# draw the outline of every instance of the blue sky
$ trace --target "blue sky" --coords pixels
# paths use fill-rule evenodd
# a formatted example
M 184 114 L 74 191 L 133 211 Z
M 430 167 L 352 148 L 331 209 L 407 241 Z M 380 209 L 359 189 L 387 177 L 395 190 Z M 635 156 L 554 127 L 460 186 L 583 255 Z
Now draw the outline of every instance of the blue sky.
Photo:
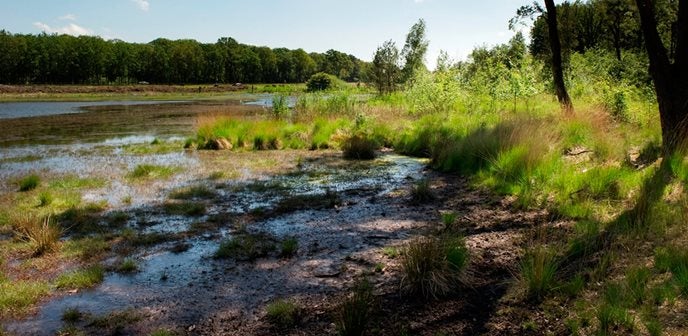
M 99 35 L 107 39 L 116 38 L 131 42 L 148 42 L 159 37 L 172 39 L 189 38 L 204 42 L 213 42 L 224 36 L 232 37 L 242 43 L 273 47 L 302 48 L 309 52 L 323 52 L 331 48 L 352 54 L 364 60 L 370 60 L 377 46 L 392 38 L 401 47 L 409 27 L 420 18 L 425 19 L 430 46 L 427 62 L 432 67 L 440 50 L 446 50 L 454 59 L 462 59 L 476 46 L 506 42 L 514 33 L 508 30 L 508 21 L 519 7 L 530 0 L 258 0 L 22 0 L 0 0 L 3 4 L 0 13 L 0 28 L 15 33 L 38 33 L 42 31 L 59 33 Z

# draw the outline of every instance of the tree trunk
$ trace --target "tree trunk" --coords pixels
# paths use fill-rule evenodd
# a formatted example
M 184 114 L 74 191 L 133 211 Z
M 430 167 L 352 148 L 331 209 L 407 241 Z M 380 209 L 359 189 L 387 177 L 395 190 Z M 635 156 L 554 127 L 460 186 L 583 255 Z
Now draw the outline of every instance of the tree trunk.
M 650 72 L 654 83 L 659 109 L 662 132 L 663 148 L 665 155 L 674 153 L 675 151 L 688 149 L 686 141 L 688 137 L 688 63 L 688 5 L 688 0 L 680 0 L 677 24 L 676 50 L 673 65 L 670 61 L 666 48 L 663 44 L 657 29 L 657 24 L 652 0 L 636 0 L 641 20 L 641 26 L 650 62 Z
M 559 102 L 565 110 L 567 112 L 573 112 L 573 106 L 570 98 L 567 92 L 563 76 L 563 72 L 561 50 L 561 45 L 559 37 L 556 8 L 553 0 L 545 0 L 545 2 L 547 13 L 547 20 L 549 35 L 550 46 L 552 57 L 552 62 L 553 80 L 556 94 Z

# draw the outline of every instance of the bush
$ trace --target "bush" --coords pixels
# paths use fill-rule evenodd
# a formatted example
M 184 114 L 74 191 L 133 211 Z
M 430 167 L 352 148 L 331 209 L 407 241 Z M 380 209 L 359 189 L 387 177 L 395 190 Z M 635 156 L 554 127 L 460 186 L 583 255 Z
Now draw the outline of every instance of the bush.
M 373 301 L 372 287 L 366 279 L 362 279 L 357 281 L 354 285 L 353 292 L 339 307 L 337 319 L 336 323 L 338 334 L 344 336 L 358 336 L 363 335 L 370 318 Z
M 332 89 L 337 80 L 334 76 L 323 72 L 321 72 L 312 75 L 308 80 L 306 84 L 308 93 L 309 92 L 322 91 Z
M 297 324 L 298 320 L 299 311 L 299 307 L 293 302 L 285 300 L 278 300 L 274 302 L 269 304 L 266 309 L 267 319 L 274 325 L 279 328 L 284 329 L 292 327 Z
M 40 177 L 37 175 L 33 174 L 22 178 L 19 182 L 19 191 L 24 192 L 32 190 L 36 188 L 40 183 Z
M 436 238 L 427 237 L 418 239 L 409 244 L 402 252 L 402 274 L 401 289 L 408 294 L 418 294 L 427 299 L 432 298 L 438 298 L 447 294 L 454 290 L 457 284 L 461 282 L 463 271 L 468 264 L 469 254 L 463 239 L 450 237 Z

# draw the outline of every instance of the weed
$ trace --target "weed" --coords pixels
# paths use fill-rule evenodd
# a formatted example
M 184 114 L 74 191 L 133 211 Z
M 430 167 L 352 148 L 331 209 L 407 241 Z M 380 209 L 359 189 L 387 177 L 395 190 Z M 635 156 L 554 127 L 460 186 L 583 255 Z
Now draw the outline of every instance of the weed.
M 69 323 L 75 323 L 82 319 L 83 315 L 83 314 L 79 309 L 74 307 L 71 307 L 64 310 L 61 317 L 62 321 Z
M 382 249 L 382 253 L 386 256 L 391 259 L 393 259 L 397 258 L 400 254 L 400 252 L 398 248 L 393 246 L 387 246 L 389 247 L 385 247 Z
M 31 174 L 19 180 L 18 185 L 19 183 L 19 191 L 24 192 L 32 190 L 36 188 L 37 188 L 40 183 L 40 179 L 39 175 Z
M 626 292 L 629 298 L 630 303 L 632 307 L 638 306 L 642 304 L 646 301 L 647 293 L 648 292 L 647 287 L 651 276 L 651 272 L 648 268 L 642 267 L 635 267 L 629 269 L 626 273 Z
M 46 191 L 47 192 L 41 192 L 38 197 L 39 201 L 39 205 L 40 207 L 44 207 L 49 205 L 53 203 L 54 198 L 53 198 L 52 194 Z
M 36 281 L 19 280 L 15 281 L 8 281 L 0 281 L 0 314 L 4 317 L 17 316 L 23 314 L 32 305 L 36 303 L 39 299 L 48 294 L 49 290 L 48 284 L 44 282 Z
M 379 147 L 377 143 L 363 134 L 356 134 L 351 136 L 344 141 L 342 145 L 343 154 L 345 159 L 364 160 L 371 160 L 376 157 L 375 150 Z
M 275 248 L 273 241 L 264 235 L 244 234 L 222 242 L 213 256 L 219 259 L 234 258 L 238 260 L 250 261 L 267 256 L 269 252 L 273 251 Z
M 430 186 L 429 180 L 425 179 L 422 179 L 415 184 L 411 190 L 411 202 L 414 204 L 420 204 L 427 203 L 434 200 L 435 197 Z
M 217 194 L 216 192 L 204 185 L 195 185 L 197 186 L 192 186 L 178 189 L 171 192 L 169 197 L 172 199 L 182 200 L 201 199 L 207 199 L 214 198 Z
M 372 287 L 366 279 L 358 279 L 354 285 L 351 295 L 344 300 L 338 309 L 336 323 L 338 334 L 342 336 L 360 336 L 364 334 L 370 319 L 372 312 L 373 298 Z
M 613 327 L 624 327 L 629 331 L 633 331 L 633 317 L 623 308 L 617 307 L 605 304 L 597 309 L 597 317 L 599 324 L 599 335 L 609 335 Z
M 298 241 L 295 237 L 291 237 L 286 239 L 281 242 L 281 251 L 280 256 L 289 258 L 295 256 L 298 250 Z
M 165 211 L 169 214 L 177 215 L 194 216 L 202 216 L 206 211 L 206 207 L 204 203 L 188 201 L 183 202 L 168 202 L 164 204 Z
M 165 329 L 158 329 L 150 334 L 150 336 L 172 336 L 177 335 L 173 332 Z
M 132 196 L 130 195 L 126 195 L 128 196 L 124 196 L 121 201 L 123 202 L 121 203 L 128 205 L 132 204 Z
M 58 248 L 58 244 L 62 231 L 50 215 L 42 219 L 32 214 L 25 214 L 16 217 L 12 220 L 12 224 L 17 235 L 23 239 L 31 243 L 33 250 L 33 256 L 39 256 L 54 251 Z
M 134 273 L 138 271 L 139 267 L 137 263 L 134 259 L 129 258 L 125 258 L 127 259 L 122 260 L 120 264 L 116 267 L 116 271 L 119 273 L 128 274 Z
M 297 304 L 288 300 L 276 300 L 268 305 L 266 308 L 267 318 L 270 322 L 278 328 L 283 329 L 291 328 L 297 324 L 300 310 Z
M 55 282 L 56 287 L 60 289 L 79 289 L 92 287 L 102 282 L 104 278 L 104 270 L 102 266 L 98 265 L 94 265 L 89 267 L 73 271 L 60 275 Z
M 457 218 L 457 214 L 453 212 L 444 212 L 446 213 L 442 213 L 441 218 L 443 224 L 445 228 L 451 228 L 454 224 L 455 223 Z
M 518 279 L 525 287 L 529 298 L 539 300 L 543 298 L 550 290 L 554 288 L 555 282 L 555 278 L 558 268 L 558 263 L 554 253 L 544 246 L 536 246 L 527 250 L 523 258 L 520 263 L 520 270 Z
M 180 169 L 176 167 L 164 166 L 145 164 L 139 164 L 131 171 L 126 175 L 127 178 L 134 179 L 148 179 L 167 178 L 171 176 L 180 170 Z
M 438 298 L 447 294 L 454 290 L 456 285 L 460 282 L 463 271 L 468 263 L 468 251 L 462 238 L 443 237 L 439 239 L 427 237 L 429 238 L 420 238 L 410 243 L 402 252 L 402 268 L 403 274 L 401 284 L 403 291 L 409 294 L 419 294 L 425 298 Z

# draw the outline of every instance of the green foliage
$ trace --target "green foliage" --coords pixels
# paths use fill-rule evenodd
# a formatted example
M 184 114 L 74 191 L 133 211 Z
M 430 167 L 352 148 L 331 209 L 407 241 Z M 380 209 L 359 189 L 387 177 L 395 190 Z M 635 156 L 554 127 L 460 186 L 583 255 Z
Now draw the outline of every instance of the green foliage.
M 547 293 L 555 287 L 557 271 L 559 267 L 557 258 L 551 250 L 543 246 L 536 246 L 527 250 L 520 263 L 520 270 L 518 278 L 525 288 L 529 298 L 537 300 L 541 300 Z
M 49 287 L 47 283 L 38 281 L 18 280 L 12 281 L 4 280 L 0 280 L 0 315 L 6 317 L 17 316 L 27 311 L 29 307 L 36 303 L 49 292 Z
M 215 258 L 220 259 L 224 259 L 233 258 L 238 260 L 251 261 L 266 256 L 276 248 L 272 240 L 263 235 L 243 234 L 221 242 L 217 250 L 214 255 Z
M 278 94 L 273 96 L 272 103 L 272 112 L 274 117 L 279 119 L 288 116 L 290 110 L 288 104 L 288 96 L 282 94 Z
M 342 143 L 342 147 L 344 158 L 348 159 L 363 160 L 373 160 L 376 156 L 375 151 L 379 146 L 374 140 L 369 138 L 366 134 L 360 132 L 350 136 Z
M 373 308 L 374 299 L 371 284 L 365 279 L 360 279 L 355 282 L 351 293 L 341 304 L 338 309 L 336 323 L 337 331 L 340 336 L 360 336 L 364 334 L 366 330 L 370 320 Z
M 297 324 L 300 310 L 297 304 L 291 301 L 285 300 L 276 300 L 268 305 L 266 308 L 267 318 L 272 324 L 281 329 L 291 328 Z
M 191 201 L 184 201 L 182 202 L 168 202 L 164 204 L 164 210 L 169 214 L 177 215 L 194 216 L 201 216 L 205 214 L 206 210 L 206 206 L 204 203 Z
M 146 164 L 138 164 L 132 171 L 128 173 L 126 177 L 132 179 L 150 179 L 167 178 L 171 176 L 181 169 L 175 167 L 165 166 Z
M 41 192 L 39 195 L 39 206 L 43 207 L 48 206 L 53 203 L 54 198 L 51 193 L 47 192 Z
M 92 266 L 77 270 L 62 274 L 57 279 L 55 283 L 56 287 L 60 289 L 80 289 L 92 287 L 102 282 L 104 278 L 104 270 L 102 266 L 98 265 Z
M 32 190 L 36 188 L 37 188 L 40 183 L 40 177 L 37 175 L 33 174 L 27 176 L 23 178 L 18 182 L 19 186 L 19 191 L 24 192 Z
M 460 282 L 464 270 L 468 263 L 469 254 L 462 238 L 448 237 L 438 238 L 420 238 L 410 243 L 402 252 L 402 290 L 408 294 L 417 294 L 427 299 L 440 297 L 448 294 L 453 291 Z
M 61 317 L 62 321 L 69 323 L 75 323 L 79 321 L 83 317 L 83 313 L 77 308 L 72 307 L 64 310 Z
M 338 80 L 336 77 L 326 73 L 321 72 L 312 75 L 306 83 L 307 91 L 310 92 L 323 91 L 333 89 L 341 85 L 337 84 Z
M 291 238 L 284 239 L 281 243 L 281 250 L 280 255 L 283 257 L 287 257 L 287 258 L 295 256 L 298 251 L 298 240 L 294 237 L 289 237 Z

